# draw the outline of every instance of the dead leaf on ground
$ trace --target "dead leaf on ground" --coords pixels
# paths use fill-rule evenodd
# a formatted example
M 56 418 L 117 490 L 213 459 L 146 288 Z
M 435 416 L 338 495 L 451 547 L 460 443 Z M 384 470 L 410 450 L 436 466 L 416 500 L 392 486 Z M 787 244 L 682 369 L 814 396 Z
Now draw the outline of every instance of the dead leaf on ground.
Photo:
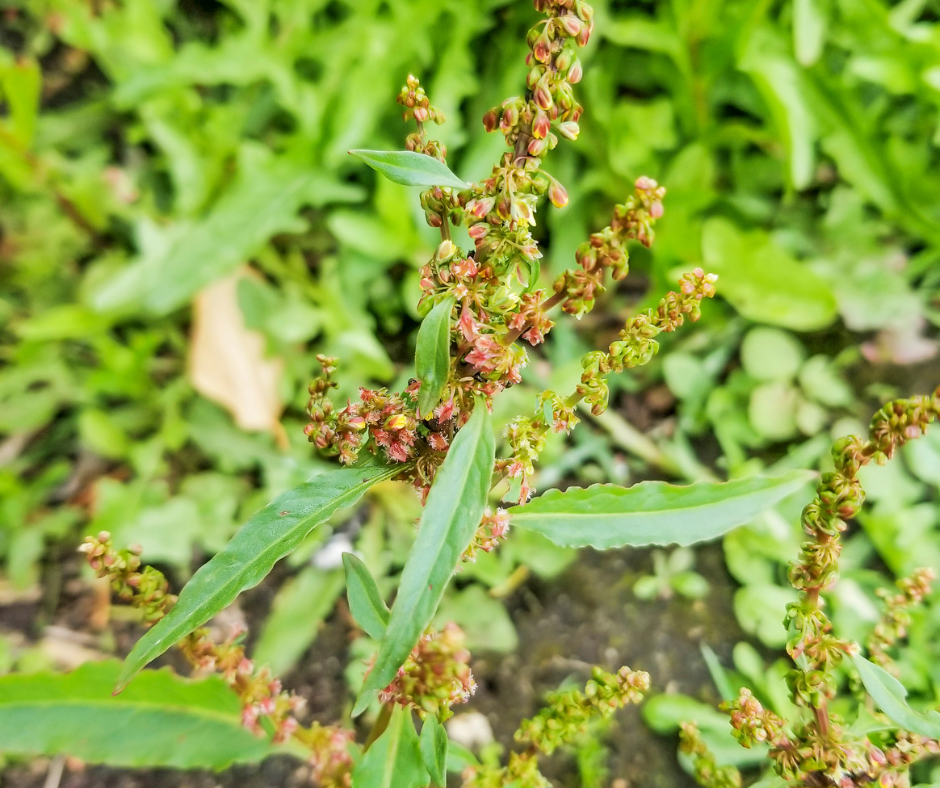
M 189 379 L 197 392 L 228 409 L 239 427 L 247 431 L 271 431 L 280 445 L 285 446 L 286 437 L 278 419 L 283 407 L 278 396 L 278 385 L 284 366 L 282 358 L 266 358 L 264 336 L 247 328 L 238 301 L 237 293 L 238 283 L 242 278 L 253 275 L 248 268 L 243 268 L 232 275 L 214 283 L 199 293 L 195 299 L 189 358 Z

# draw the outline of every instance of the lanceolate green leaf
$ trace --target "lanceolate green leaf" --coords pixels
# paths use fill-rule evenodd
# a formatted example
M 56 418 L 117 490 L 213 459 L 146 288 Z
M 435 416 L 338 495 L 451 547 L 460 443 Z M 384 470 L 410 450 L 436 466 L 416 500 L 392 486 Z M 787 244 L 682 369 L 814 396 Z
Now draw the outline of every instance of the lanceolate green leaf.
M 448 186 L 463 190 L 469 185 L 457 177 L 445 164 L 430 156 L 409 151 L 380 151 L 356 149 L 348 152 L 365 162 L 369 166 L 394 182 L 406 185 L 431 187 L 432 186 Z
M 511 521 L 515 526 L 536 530 L 560 546 L 607 548 L 623 546 L 664 545 L 674 543 L 685 545 L 718 537 L 734 527 L 744 524 L 782 499 L 798 490 L 812 478 L 812 474 L 804 471 L 794 471 L 780 476 L 758 476 L 721 483 L 701 482 L 686 486 L 677 486 L 661 482 L 644 482 L 629 488 L 600 484 L 585 488 L 570 488 L 565 491 L 551 490 L 529 503 L 511 510 Z
M 445 729 L 435 716 L 429 715 L 424 721 L 420 736 L 420 751 L 432 782 L 436 786 L 446 786 L 446 774 L 448 743 L 448 737 Z
M 293 551 L 312 530 L 338 510 L 356 502 L 369 487 L 402 471 L 401 465 L 392 467 L 347 468 L 326 473 L 283 494 L 248 520 L 224 549 L 198 570 L 182 591 L 176 604 L 169 614 L 141 638 L 126 659 L 115 691 L 120 691 L 141 668 L 208 620 L 233 601 L 241 592 L 258 584 L 278 560 Z
M 421 385 L 418 398 L 418 411 L 421 418 L 428 418 L 440 400 L 442 390 L 447 380 L 450 364 L 450 319 L 454 302 L 454 298 L 447 298 L 432 309 L 424 319 L 418 331 L 416 354 L 416 372 Z
M 932 710 L 923 715 L 911 708 L 906 700 L 907 691 L 900 682 L 883 668 L 858 655 L 850 657 L 868 693 L 885 715 L 898 726 L 909 731 L 934 739 L 940 738 L 940 713 Z
M 380 737 L 372 744 L 355 768 L 352 781 L 352 788 L 419 788 L 427 785 L 429 776 L 423 762 L 418 739 L 410 709 L 395 704 L 387 727 Z
M 373 639 L 381 640 L 385 633 L 389 618 L 389 610 L 371 574 L 363 561 L 351 553 L 344 553 L 342 557 L 345 571 L 348 602 L 352 616 L 362 629 Z
M 219 677 L 196 681 L 179 677 L 168 670 L 150 671 L 119 697 L 110 696 L 121 666 L 117 660 L 86 664 L 69 674 L 10 675 L 0 678 L 0 750 L 4 755 L 67 754 L 88 762 L 132 767 L 225 768 L 236 762 L 257 762 L 277 751 L 267 740 L 255 736 L 241 725 L 239 700 Z
M 481 520 L 491 480 L 495 451 L 495 444 L 489 415 L 484 404 L 478 400 L 471 418 L 457 434 L 435 479 L 422 515 L 417 536 L 407 559 L 389 621 L 373 667 L 366 679 L 353 712 L 354 716 L 364 711 L 376 694 L 390 683 L 431 621 L 461 555 L 469 544 Z

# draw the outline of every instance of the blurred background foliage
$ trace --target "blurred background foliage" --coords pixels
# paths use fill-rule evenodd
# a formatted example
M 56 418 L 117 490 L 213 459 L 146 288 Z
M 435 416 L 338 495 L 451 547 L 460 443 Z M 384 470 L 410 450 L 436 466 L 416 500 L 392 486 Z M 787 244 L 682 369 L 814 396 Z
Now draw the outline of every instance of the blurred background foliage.
M 44 584 L 43 621 L 54 616 L 64 557 L 84 532 L 109 530 L 184 581 L 199 559 L 223 546 L 240 521 L 276 494 L 327 467 L 303 439 L 303 407 L 317 352 L 341 357 L 341 399 L 363 385 L 402 385 L 412 373 L 419 269 L 437 244 L 411 190 L 380 180 L 345 154 L 348 148 L 398 149 L 407 131 L 393 99 L 408 72 L 417 74 L 449 121 L 439 130 L 453 170 L 469 181 L 484 178 L 502 150 L 501 135 L 485 135 L 480 117 L 524 84 L 524 34 L 535 18 L 529 2 L 486 0 L 1 0 L 0 29 L 0 553 L 3 588 L 14 595 Z M 502 397 L 497 417 L 530 411 L 538 388 L 573 378 L 584 350 L 611 339 L 626 316 L 673 285 L 678 271 L 700 265 L 719 274 L 719 299 L 646 370 L 614 382 L 614 410 L 548 450 L 539 487 L 561 482 L 745 475 L 767 467 L 824 467 L 831 438 L 862 429 L 876 402 L 936 386 L 940 288 L 940 4 L 936 0 L 596 0 L 597 25 L 584 59 L 582 135 L 550 156 L 547 167 L 569 190 L 569 207 L 540 213 L 545 283 L 573 261 L 574 250 L 645 173 L 667 185 L 666 212 L 653 250 L 634 249 L 632 277 L 577 326 L 562 322 L 548 346 L 530 354 L 529 382 Z M 873 589 L 924 563 L 940 570 L 937 496 L 940 440 L 930 436 L 907 449 L 903 463 L 870 472 L 870 507 L 846 546 L 847 577 L 834 600 L 839 623 L 860 632 L 876 618 Z M 304 651 L 341 590 L 336 555 L 353 542 L 391 590 L 417 515 L 413 495 L 390 486 L 378 488 L 364 514 L 339 518 L 328 550 L 314 544 L 291 559 L 295 576 L 280 592 L 259 649 L 285 671 Z M 798 545 L 797 501 L 726 538 L 724 548 L 741 626 L 767 646 L 781 646 L 786 564 Z M 473 565 L 443 611 L 468 629 L 472 646 L 512 650 L 516 634 L 499 600 L 530 571 L 552 578 L 572 557 L 517 533 L 502 552 Z M 919 645 L 901 666 L 907 685 L 933 698 L 940 675 L 940 610 L 930 607 L 913 631 Z M 687 552 L 659 558 L 638 596 L 708 597 L 707 585 Z M 765 675 L 751 646 L 734 656 L 738 671 L 780 701 L 780 672 Z M 311 595 L 327 599 L 302 633 L 296 625 Z

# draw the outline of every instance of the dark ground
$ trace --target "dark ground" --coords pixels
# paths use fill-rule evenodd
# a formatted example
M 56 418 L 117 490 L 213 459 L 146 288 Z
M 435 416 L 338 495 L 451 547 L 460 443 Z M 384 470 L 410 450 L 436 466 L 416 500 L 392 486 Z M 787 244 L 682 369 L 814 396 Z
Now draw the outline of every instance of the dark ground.
M 695 603 L 679 598 L 646 602 L 635 599 L 631 589 L 637 577 L 651 570 L 647 551 L 585 551 L 561 577 L 549 582 L 531 578 L 506 601 L 521 640 L 517 652 L 507 655 L 474 654 L 473 669 L 479 688 L 470 703 L 456 711 L 479 711 L 487 716 L 498 742 L 508 746 L 520 719 L 536 712 L 544 695 L 567 679 L 583 684 L 593 663 L 614 670 L 624 664 L 651 673 L 654 691 L 681 691 L 716 703 L 718 699 L 700 654 L 699 645 L 707 642 L 726 663 L 740 634 L 731 611 L 732 583 L 725 573 L 720 547 L 714 544 L 699 551 L 697 569 L 712 582 L 707 599 Z M 286 788 L 307 784 L 305 767 L 289 758 L 276 758 L 256 766 L 240 766 L 223 773 L 115 769 L 103 767 L 65 768 L 60 788 Z M 619 711 L 606 737 L 610 748 L 610 784 L 620 788 L 669 786 L 681 788 L 695 784 L 678 767 L 675 757 L 676 740 L 655 735 L 645 727 L 635 706 Z M 307 698 L 309 715 L 325 722 L 339 719 L 348 696 L 342 673 L 352 632 L 347 615 L 333 613 L 304 661 L 285 678 L 285 685 Z M 12 765 L 0 774 L 1 788 L 41 788 L 46 781 L 50 760 L 40 759 L 32 763 Z M 42 603 L 38 601 L 0 607 L 0 632 L 16 630 L 33 638 Z M 88 591 L 70 597 L 67 590 L 55 616 L 56 623 L 79 630 L 93 602 Z M 572 758 L 558 755 L 543 761 L 544 771 L 559 787 L 572 788 L 581 784 Z M 281 573 L 275 572 L 266 584 L 246 595 L 245 608 L 250 620 L 264 614 Z M 134 635 L 126 625 L 118 625 L 118 649 L 130 648 Z M 65 582 L 63 588 L 76 588 L 76 583 Z

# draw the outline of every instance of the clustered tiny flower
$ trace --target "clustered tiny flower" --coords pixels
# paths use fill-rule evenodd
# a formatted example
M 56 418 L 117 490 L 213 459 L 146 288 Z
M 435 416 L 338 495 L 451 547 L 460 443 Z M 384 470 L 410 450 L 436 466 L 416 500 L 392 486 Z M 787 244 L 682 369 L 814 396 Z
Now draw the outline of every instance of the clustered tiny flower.
M 469 665 L 470 653 L 465 646 L 465 634 L 456 624 L 448 623 L 440 632 L 424 634 L 399 670 L 397 677 L 378 695 L 382 703 L 395 703 L 415 709 L 421 716 L 432 715 L 443 721 L 452 716 L 451 706 L 467 702 L 477 689 Z

